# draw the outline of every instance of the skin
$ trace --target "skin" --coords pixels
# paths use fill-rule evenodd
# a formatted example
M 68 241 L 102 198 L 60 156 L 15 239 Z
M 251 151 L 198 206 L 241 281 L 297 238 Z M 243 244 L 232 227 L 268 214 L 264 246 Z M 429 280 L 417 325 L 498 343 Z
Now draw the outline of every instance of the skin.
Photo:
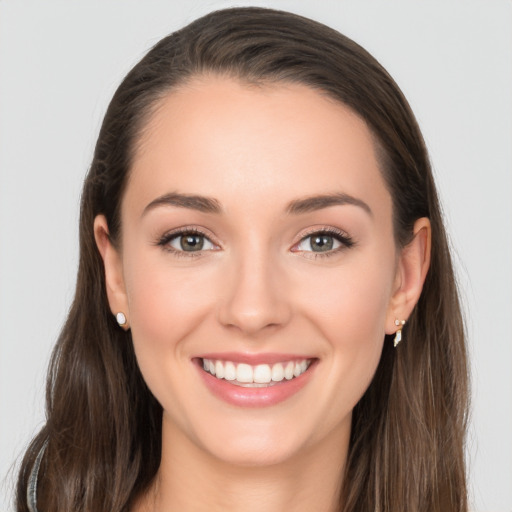
M 335 510 L 348 448 L 352 410 L 370 383 L 379 361 L 385 335 L 396 331 L 395 319 L 407 319 L 418 300 L 429 264 L 430 226 L 427 218 L 416 221 L 413 240 L 405 249 L 396 248 L 392 225 L 392 201 L 379 170 L 372 137 L 365 123 L 345 106 L 301 85 L 279 84 L 254 87 L 232 79 L 202 76 L 164 98 L 144 129 L 122 203 L 122 242 L 119 252 L 108 242 L 108 227 L 102 215 L 95 220 L 96 241 L 105 263 L 107 288 L 112 313 L 125 312 L 143 377 L 164 408 L 162 464 L 152 489 L 135 505 L 135 510 L 240 510 L 293 511 Z M 274 353 L 295 354 L 316 359 L 306 386 L 287 400 L 268 407 L 238 407 L 217 398 L 205 386 L 193 358 L 212 351 L 248 354 Z M 179 249 L 179 237 L 163 246 L 158 243 L 166 233 L 184 227 L 199 229 L 208 238 L 202 251 L 193 253 L 173 252 L 170 243 Z M 169 204 L 148 205 L 169 192 L 215 198 L 220 214 Z M 290 202 L 323 195 L 346 194 L 363 204 L 337 204 L 299 213 L 289 213 Z M 351 238 L 351 246 L 336 241 L 333 250 L 322 253 L 312 250 L 310 233 L 329 229 Z

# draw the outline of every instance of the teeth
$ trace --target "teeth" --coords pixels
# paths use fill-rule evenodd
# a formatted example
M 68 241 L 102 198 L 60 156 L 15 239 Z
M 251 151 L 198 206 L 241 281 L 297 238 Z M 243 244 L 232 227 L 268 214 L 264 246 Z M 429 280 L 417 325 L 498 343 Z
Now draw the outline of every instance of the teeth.
M 282 364 L 276 364 L 272 366 L 271 377 L 272 381 L 277 382 L 281 382 L 284 378 L 284 369 Z
M 238 364 L 236 371 L 236 380 L 243 383 L 248 383 L 253 382 L 253 370 L 251 366 L 247 364 Z
M 286 366 L 284 370 L 284 376 L 287 380 L 291 380 L 293 377 L 294 369 L 295 365 L 293 362 L 289 362 Z
M 269 383 L 272 379 L 272 372 L 270 366 L 266 364 L 260 364 L 255 367 L 253 373 L 253 381 L 256 383 Z
M 231 362 L 226 362 L 224 366 L 224 378 L 229 381 L 233 381 L 236 380 L 236 369 L 235 365 Z
M 220 380 L 220 378 L 224 378 L 225 374 L 224 367 L 220 360 L 215 363 L 215 374 Z
M 233 362 L 227 361 L 203 359 L 203 369 L 213 375 L 220 379 L 231 381 L 235 384 L 248 385 L 255 387 L 259 385 L 271 384 L 285 380 L 290 380 L 303 374 L 309 367 L 311 360 L 289 361 L 288 362 L 276 363 L 272 365 L 264 364 L 253 366 L 243 363 L 236 364 Z

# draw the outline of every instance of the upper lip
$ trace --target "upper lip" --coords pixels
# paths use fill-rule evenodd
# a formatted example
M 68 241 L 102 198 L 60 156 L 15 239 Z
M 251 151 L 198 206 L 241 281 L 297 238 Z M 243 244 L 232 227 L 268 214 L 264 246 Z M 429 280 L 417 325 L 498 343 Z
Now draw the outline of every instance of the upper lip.
M 196 357 L 203 359 L 226 361 L 230 361 L 236 363 L 243 363 L 251 365 L 266 364 L 273 364 L 282 362 L 308 360 L 309 359 L 314 359 L 313 357 L 305 355 L 288 353 L 251 353 L 229 352 L 220 352 L 216 353 L 205 353 Z

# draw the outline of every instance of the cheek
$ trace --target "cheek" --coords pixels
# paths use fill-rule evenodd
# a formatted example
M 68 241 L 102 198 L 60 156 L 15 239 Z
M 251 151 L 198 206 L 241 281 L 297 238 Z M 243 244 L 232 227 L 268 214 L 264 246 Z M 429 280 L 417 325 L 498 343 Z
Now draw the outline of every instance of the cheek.
M 204 320 L 211 310 L 213 287 L 212 279 L 193 268 L 176 268 L 169 265 L 165 256 L 150 254 L 135 255 L 133 251 L 131 261 L 125 263 L 125 278 L 129 309 L 131 331 L 137 362 L 148 387 L 166 410 L 174 411 L 176 417 L 186 417 L 183 402 L 180 398 L 179 390 L 188 386 L 191 347 L 190 336 Z
M 125 265 L 125 278 L 132 334 L 135 346 L 141 351 L 170 350 L 179 351 L 181 341 L 208 314 L 213 294 L 211 276 L 203 275 L 194 268 L 176 268 L 170 265 L 165 256 L 155 250 L 145 254 L 135 254 Z
M 321 333 L 321 337 L 324 341 L 322 354 L 326 372 L 325 379 L 333 383 L 336 401 L 344 414 L 353 408 L 369 386 L 379 362 L 385 335 L 386 321 L 394 277 L 394 262 L 390 257 L 387 262 L 383 262 L 379 265 L 372 264 L 350 265 L 331 273 L 324 289 L 303 303 L 302 311 Z M 321 281 L 310 275 L 309 283 Z
M 305 299 L 303 303 L 303 310 L 305 315 L 310 317 L 323 330 L 326 337 L 338 343 L 350 346 L 358 341 L 357 345 L 375 340 L 382 341 L 385 331 L 385 324 L 391 295 L 394 273 L 392 262 L 373 265 L 367 264 L 349 265 L 329 273 L 328 279 L 310 272 L 307 282 L 303 283 L 305 288 L 316 289 L 316 293 L 306 293 L 306 289 L 301 293 Z M 322 286 L 314 285 L 323 282 Z M 324 271 L 320 270 L 317 274 Z

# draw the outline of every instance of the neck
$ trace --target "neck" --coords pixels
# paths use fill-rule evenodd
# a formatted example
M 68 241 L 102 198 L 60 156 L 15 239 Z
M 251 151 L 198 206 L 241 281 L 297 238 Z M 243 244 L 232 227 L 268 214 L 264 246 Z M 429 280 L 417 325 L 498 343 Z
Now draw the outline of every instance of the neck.
M 348 432 L 333 431 L 331 436 L 316 444 L 305 449 L 291 459 L 267 465 L 249 466 L 234 465 L 220 460 L 203 451 L 177 429 L 166 427 L 164 422 L 161 466 L 150 490 L 142 497 L 134 508 L 132 512 L 160 512 L 208 510 L 212 512 L 224 512 L 244 510 L 244 512 L 281 512 L 285 510 L 292 512 L 334 512 L 340 509 L 339 499 L 340 489 L 348 448 Z

